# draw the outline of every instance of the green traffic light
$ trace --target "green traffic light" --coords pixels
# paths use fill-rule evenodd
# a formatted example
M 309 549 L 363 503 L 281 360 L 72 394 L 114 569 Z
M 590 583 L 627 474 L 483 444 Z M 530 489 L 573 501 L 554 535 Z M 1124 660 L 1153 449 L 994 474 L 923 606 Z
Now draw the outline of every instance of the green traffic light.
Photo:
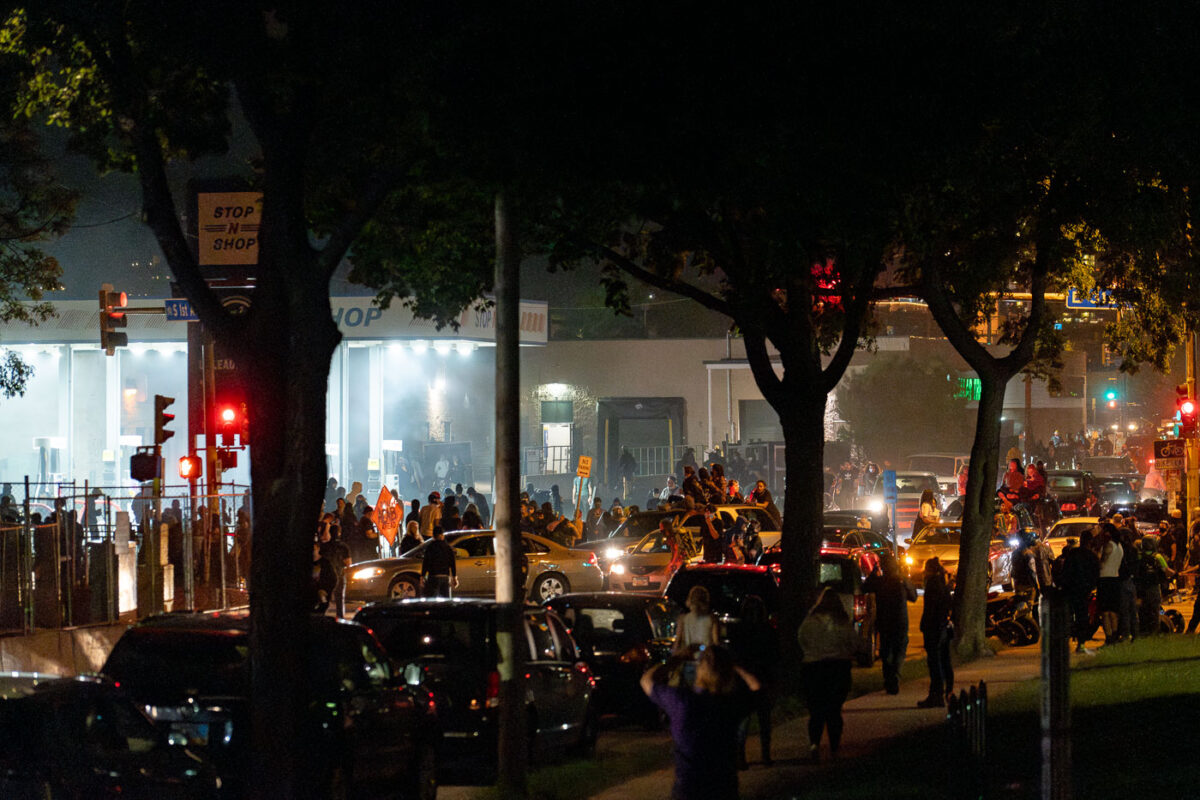
M 1117 397 L 1117 391 L 1109 389 L 1105 394 L 1105 398 L 1108 400 L 1115 400 Z

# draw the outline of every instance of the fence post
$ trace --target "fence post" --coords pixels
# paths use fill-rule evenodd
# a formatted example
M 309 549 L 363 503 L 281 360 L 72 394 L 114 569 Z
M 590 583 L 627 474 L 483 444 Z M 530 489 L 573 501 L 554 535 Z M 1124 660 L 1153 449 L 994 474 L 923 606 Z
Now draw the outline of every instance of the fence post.
M 955 798 L 978 800 L 983 797 L 986 784 L 984 772 L 986 764 L 986 716 L 987 712 L 986 685 L 982 680 L 978 685 L 950 696 L 947 708 L 947 730 L 949 739 L 948 780 L 951 796 Z
M 1040 607 L 1042 688 L 1041 695 L 1041 800 L 1068 800 L 1072 797 L 1069 680 L 1069 658 L 1070 648 L 1068 607 L 1062 592 L 1048 587 L 1043 594 Z

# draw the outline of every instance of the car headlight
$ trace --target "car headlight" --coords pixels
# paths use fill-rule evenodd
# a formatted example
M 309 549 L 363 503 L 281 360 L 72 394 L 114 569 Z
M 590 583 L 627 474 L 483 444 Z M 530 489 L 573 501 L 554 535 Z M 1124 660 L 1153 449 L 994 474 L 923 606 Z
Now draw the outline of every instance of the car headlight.
M 350 579 L 356 581 L 367 580 L 378 577 L 384 573 L 383 569 L 379 567 L 369 567 L 358 570 L 351 574 Z
M 611 561 L 619 557 L 624 554 L 624 550 L 616 547 L 609 547 L 604 551 L 605 558 Z
M 881 513 L 884 509 L 884 504 L 882 500 L 876 499 L 872 499 L 867 503 L 868 510 L 874 513 Z
M 610 572 L 612 574 L 621 575 L 625 574 L 626 570 L 624 564 L 617 563 L 612 565 Z
M 910 566 L 914 564 L 914 558 L 910 555 L 905 555 L 904 560 L 905 564 Z
M 1008 545 L 1015 548 L 1021 544 L 1020 539 L 1013 537 L 1008 540 Z

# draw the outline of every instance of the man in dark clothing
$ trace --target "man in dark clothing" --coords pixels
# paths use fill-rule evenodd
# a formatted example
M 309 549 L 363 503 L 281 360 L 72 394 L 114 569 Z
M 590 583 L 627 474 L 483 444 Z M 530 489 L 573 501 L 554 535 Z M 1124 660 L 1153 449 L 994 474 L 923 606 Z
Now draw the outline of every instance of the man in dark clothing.
M 725 550 L 724 542 L 721 532 L 722 526 L 716 516 L 714 506 L 708 506 L 705 510 L 700 528 L 702 559 L 704 563 L 723 563 Z
M 916 704 L 922 708 L 941 707 L 945 705 L 945 697 L 952 693 L 954 678 L 953 668 L 950 658 L 950 644 L 953 637 L 953 626 L 951 622 L 952 596 L 947 582 L 945 570 L 936 556 L 926 561 L 924 567 L 924 605 L 920 623 L 920 627 L 923 637 L 930 679 L 930 688 L 928 696 Z
M 782 527 L 782 517 L 777 507 L 773 502 L 773 498 L 768 488 L 763 480 L 758 480 L 753 491 L 750 496 L 746 499 L 749 504 L 756 505 L 764 509 L 771 518 L 777 527 Z
M 420 525 L 421 518 L 420 511 L 420 500 L 414 497 L 410 502 L 410 512 L 405 518 L 405 526 L 407 529 L 407 524 L 412 521 L 416 521 Z
M 707 502 L 706 494 L 702 485 L 693 467 L 685 466 L 683 468 L 684 479 L 682 487 L 683 496 L 692 498 L 695 503 L 702 505 Z
M 321 555 L 319 542 L 313 541 L 313 559 L 310 585 L 309 589 L 311 610 L 317 613 L 324 614 L 327 609 L 337 581 L 333 566 L 326 557 Z
M 903 574 L 898 561 L 889 551 L 880 554 L 880 566 L 863 582 L 863 592 L 875 593 L 876 629 L 879 634 L 880 657 L 885 689 L 888 694 L 899 694 L 899 676 L 904 660 L 908 644 L 908 630 L 909 626 L 907 604 L 915 602 L 917 598 L 916 590 Z
M 357 523 L 353 538 L 347 541 L 353 563 L 372 560 L 379 558 L 379 545 L 380 535 L 375 522 L 375 512 L 371 506 L 365 506 L 362 517 Z
M 1084 646 L 1090 636 L 1089 613 L 1089 604 L 1091 593 L 1097 586 L 1100 572 L 1100 561 L 1092 546 L 1094 536 L 1092 530 L 1086 530 L 1081 533 L 1079 545 L 1063 555 L 1061 587 L 1065 594 L 1072 621 L 1071 628 L 1072 636 L 1077 642 L 1076 652 L 1088 654 L 1094 652 Z
M 485 496 L 477 492 L 473 486 L 467 489 L 467 495 L 471 502 L 475 504 L 484 527 L 488 526 L 490 521 L 490 507 Z
M 452 587 L 456 587 L 458 583 L 456 573 L 456 559 L 453 548 L 445 542 L 444 531 L 439 525 L 433 529 L 433 540 L 425 548 L 422 563 L 421 576 L 425 586 L 426 597 L 450 597 Z
M 346 568 L 351 562 L 350 550 L 341 539 L 340 528 L 331 512 L 322 523 L 320 535 L 320 554 L 330 562 L 336 577 L 336 581 L 332 591 L 332 598 L 335 608 L 336 616 L 340 618 L 344 617 L 344 596 L 345 580 L 344 573 Z

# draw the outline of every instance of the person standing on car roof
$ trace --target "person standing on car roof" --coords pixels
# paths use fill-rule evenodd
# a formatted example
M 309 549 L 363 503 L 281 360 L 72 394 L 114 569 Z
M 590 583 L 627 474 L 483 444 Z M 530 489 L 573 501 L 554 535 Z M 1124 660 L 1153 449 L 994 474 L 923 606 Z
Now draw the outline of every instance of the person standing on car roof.
M 924 563 L 924 604 L 920 624 L 930 679 L 930 688 L 927 697 L 917 703 L 918 707 L 925 708 L 942 707 L 953 690 L 954 674 L 950 654 L 950 645 L 955 631 L 951 619 L 952 595 L 947 580 L 947 574 L 938 557 L 932 557 Z
M 451 597 L 452 587 L 457 587 L 458 583 L 456 572 L 456 558 L 453 548 L 445 541 L 443 529 L 439 526 L 433 528 L 433 540 L 425 548 L 422 560 L 421 576 L 427 597 Z
M 674 800 L 738 800 L 737 730 L 740 722 L 751 706 L 735 692 L 739 677 L 751 693 L 757 693 L 762 686 L 755 676 L 737 665 L 732 654 L 725 648 L 715 645 L 705 649 L 698 661 L 694 686 L 667 686 L 668 666 L 654 666 L 641 677 L 640 685 L 652 702 L 665 712 L 669 720 L 673 744 L 675 775 L 670 797 Z
M 746 500 L 747 504 L 756 505 L 764 509 L 772 520 L 776 527 L 782 526 L 782 518 L 778 509 L 774 503 L 771 493 L 762 479 L 755 482 L 755 487 L 751 494 Z
M 898 560 L 891 552 L 885 551 L 880 554 L 879 565 L 863 582 L 863 592 L 874 593 L 876 598 L 876 629 L 879 634 L 880 657 L 886 693 L 894 695 L 899 693 L 899 677 L 907 649 L 909 626 L 907 604 L 915 602 L 917 598 L 916 590 L 904 575 Z

